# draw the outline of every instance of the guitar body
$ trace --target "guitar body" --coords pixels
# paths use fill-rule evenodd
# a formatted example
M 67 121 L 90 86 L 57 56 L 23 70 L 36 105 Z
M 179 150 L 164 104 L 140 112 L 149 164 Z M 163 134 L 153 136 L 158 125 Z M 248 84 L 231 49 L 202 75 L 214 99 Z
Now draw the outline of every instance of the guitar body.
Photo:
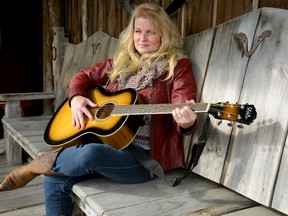
M 97 142 L 102 142 L 120 150 L 124 148 L 130 144 L 138 132 L 141 125 L 143 125 L 143 116 L 136 115 L 128 116 L 130 115 L 118 116 L 120 115 L 111 116 L 109 112 L 109 107 L 115 107 L 113 106 L 134 104 L 138 103 L 136 90 L 131 89 L 127 89 L 114 92 L 108 92 L 102 87 L 97 85 L 96 87 L 89 90 L 88 96 L 90 100 L 99 105 L 99 108 L 94 108 L 89 111 L 95 116 L 93 121 L 86 117 L 85 121 L 86 123 L 86 127 L 82 129 L 78 129 L 72 125 L 72 113 L 67 98 L 57 110 L 47 125 L 44 135 L 44 140 L 53 150 L 62 147 L 67 147 L 79 144 L 84 144 L 88 137 L 96 138 Z
M 53 149 L 81 144 L 94 142 L 107 144 L 117 149 L 122 150 L 132 142 L 139 130 L 140 126 L 144 125 L 144 115 L 163 114 L 171 114 L 174 108 L 188 106 L 196 113 L 205 113 L 207 112 L 217 119 L 223 119 L 232 122 L 238 122 L 242 124 L 251 124 L 257 115 L 256 109 L 253 105 L 245 104 L 232 104 L 219 102 L 215 104 L 206 103 L 158 104 L 138 104 L 137 92 L 133 89 L 125 89 L 115 92 L 108 92 L 102 87 L 98 85 L 88 91 L 88 98 L 99 106 L 95 108 L 88 108 L 95 119 L 92 121 L 86 117 L 85 121 L 86 125 L 84 129 L 78 129 L 72 126 L 72 112 L 69 106 L 68 99 L 65 100 L 57 110 L 47 125 L 44 135 L 45 142 Z

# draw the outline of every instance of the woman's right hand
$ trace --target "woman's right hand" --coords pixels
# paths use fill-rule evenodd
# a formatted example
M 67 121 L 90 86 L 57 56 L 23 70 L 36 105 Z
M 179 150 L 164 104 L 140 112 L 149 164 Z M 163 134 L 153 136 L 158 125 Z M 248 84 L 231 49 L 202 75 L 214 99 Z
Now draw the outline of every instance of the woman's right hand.
M 72 124 L 73 126 L 79 128 L 77 129 L 82 129 L 84 128 L 86 124 L 84 116 L 84 114 L 92 121 L 95 119 L 87 107 L 88 106 L 93 107 L 97 107 L 98 105 L 94 103 L 89 99 L 85 97 L 78 95 L 76 96 L 74 96 L 71 100 L 71 104 L 70 102 L 72 113 Z

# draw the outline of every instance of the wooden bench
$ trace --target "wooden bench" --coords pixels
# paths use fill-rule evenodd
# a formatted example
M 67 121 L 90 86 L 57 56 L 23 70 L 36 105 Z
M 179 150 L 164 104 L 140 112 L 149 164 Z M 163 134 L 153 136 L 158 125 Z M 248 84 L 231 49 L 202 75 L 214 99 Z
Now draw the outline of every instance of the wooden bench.
M 225 101 L 254 104 L 257 109 L 258 115 L 254 123 L 241 129 L 236 126 L 230 127 L 224 122 L 219 125 L 219 120 L 211 118 L 207 144 L 198 164 L 193 173 L 177 187 L 169 187 L 161 178 L 147 183 L 131 185 L 116 184 L 103 178 L 93 179 L 76 184 L 73 188 L 71 193 L 74 203 L 87 215 L 225 215 L 275 215 L 288 214 L 288 168 L 288 141 L 287 137 L 288 125 L 287 109 L 288 105 L 288 67 L 286 55 L 288 51 L 287 27 L 288 11 L 280 9 L 262 8 L 203 32 L 184 38 L 184 46 L 187 54 L 191 59 L 197 83 L 199 102 L 214 102 Z M 118 40 L 99 31 L 78 45 L 61 42 L 64 37 L 60 35 L 61 29 L 55 27 L 55 42 L 58 55 L 53 64 L 55 73 L 57 88 L 55 103 L 55 109 L 67 94 L 67 85 L 73 74 L 81 69 L 101 61 L 111 56 Z M 33 157 L 49 150 L 43 139 L 43 132 L 51 116 L 44 116 L 12 118 L 7 115 L 2 121 L 4 128 L 9 163 L 20 162 L 19 145 Z M 189 154 L 189 149 L 196 139 L 199 133 L 199 128 L 193 136 L 185 138 L 186 153 Z M 167 178 L 172 179 L 180 175 L 184 172 L 180 169 L 167 173 Z M 6 95 L 1 95 L 0 100 L 4 99 Z M 200 123 L 204 116 L 199 115 Z M 10 152 L 14 148 L 18 153 Z

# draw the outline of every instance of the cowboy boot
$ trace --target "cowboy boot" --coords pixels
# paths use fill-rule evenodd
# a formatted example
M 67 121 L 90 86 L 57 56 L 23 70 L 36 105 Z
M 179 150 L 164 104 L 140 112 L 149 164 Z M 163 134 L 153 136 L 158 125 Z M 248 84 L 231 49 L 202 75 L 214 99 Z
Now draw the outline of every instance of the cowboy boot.
M 23 187 L 37 176 L 42 174 L 47 175 L 62 176 L 62 175 L 55 172 L 51 171 L 57 157 L 61 149 L 58 149 L 58 150 L 50 152 L 46 154 L 41 155 L 37 157 L 28 164 L 22 167 L 16 169 L 6 176 L 0 183 L 0 191 L 4 191 L 17 189 Z

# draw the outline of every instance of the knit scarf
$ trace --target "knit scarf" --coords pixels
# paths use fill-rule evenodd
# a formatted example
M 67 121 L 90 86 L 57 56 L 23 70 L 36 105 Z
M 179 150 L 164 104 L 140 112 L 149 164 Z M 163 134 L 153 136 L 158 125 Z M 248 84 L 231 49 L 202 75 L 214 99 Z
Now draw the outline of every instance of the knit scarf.
M 166 59 L 164 58 L 160 58 L 150 67 L 146 66 L 147 60 L 147 59 L 142 61 L 138 70 L 137 73 L 126 72 L 121 74 L 120 75 L 118 79 L 119 85 L 123 87 L 124 88 L 132 88 L 136 90 L 137 91 L 143 89 L 147 86 L 151 86 L 154 79 L 156 79 L 162 75 L 166 72 L 166 68 L 168 63 Z

